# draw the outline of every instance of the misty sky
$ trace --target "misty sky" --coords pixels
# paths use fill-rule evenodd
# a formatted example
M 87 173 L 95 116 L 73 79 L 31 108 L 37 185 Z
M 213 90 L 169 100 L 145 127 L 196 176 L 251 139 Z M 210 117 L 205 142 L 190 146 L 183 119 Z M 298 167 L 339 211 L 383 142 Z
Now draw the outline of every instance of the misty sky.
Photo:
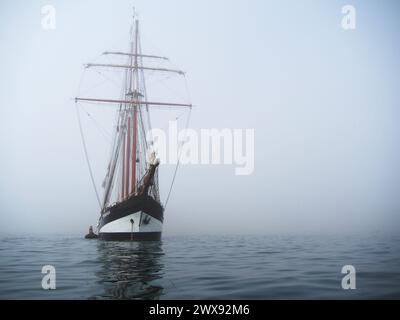
M 299 1 L 295 0 L 179 1 L 152 0 L 140 1 L 73 0 L 43 1 L 2 0 L 0 4 L 0 147 L 0 234 L 62 233 L 83 235 L 89 225 L 96 225 L 99 212 L 83 154 L 74 101 L 83 65 L 106 50 L 127 50 L 132 6 L 139 11 L 143 41 L 147 40 L 160 52 L 187 72 L 192 102 L 197 106 L 192 113 L 191 128 L 255 128 L 255 172 L 249 176 L 236 176 L 231 165 L 195 165 L 181 167 L 165 215 L 164 233 L 168 234 L 193 233 L 325 233 L 399 231 L 400 225 L 398 126 L 400 99 L 398 82 L 400 73 L 400 6 L 398 1 Z M 341 7 L 350 3 L 357 8 L 357 30 L 343 30 Z M 41 7 L 50 4 L 56 7 L 56 30 L 42 30 Z M 161 197 L 165 200 L 174 166 L 162 166 L 160 174 Z M 105 173 L 105 159 L 99 158 L 95 167 L 99 181 Z

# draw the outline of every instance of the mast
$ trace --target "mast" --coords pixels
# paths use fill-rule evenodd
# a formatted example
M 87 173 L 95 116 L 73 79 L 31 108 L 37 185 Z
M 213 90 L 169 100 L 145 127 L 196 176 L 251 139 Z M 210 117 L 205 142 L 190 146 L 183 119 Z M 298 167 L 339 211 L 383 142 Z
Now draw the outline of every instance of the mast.
M 135 103 L 133 106 L 133 124 L 132 159 L 132 168 L 131 187 L 131 191 L 133 195 L 136 190 L 136 174 L 137 152 L 137 104 Z M 136 72 L 136 87 L 134 92 L 136 101 L 139 99 L 138 91 L 139 87 L 139 83 L 138 64 L 138 31 L 139 23 L 137 19 L 135 22 L 135 44 L 134 59 L 135 59 L 134 63 L 135 69 L 134 67 L 134 72 Z
M 125 163 L 126 145 L 126 140 L 127 134 L 125 130 L 125 126 L 124 124 L 122 129 L 124 133 L 123 138 L 122 158 L 122 172 L 121 181 L 122 185 L 121 192 L 121 200 L 124 200 L 125 196 L 125 178 L 126 174 L 125 173 L 126 167 Z
M 126 199 L 129 195 L 129 169 L 131 148 L 130 143 L 131 130 L 130 125 L 130 119 L 131 118 L 127 117 L 127 138 L 126 149 L 127 147 L 126 153 L 125 166 L 126 164 L 125 179 L 125 193 L 124 198 Z
M 135 54 L 137 54 L 136 36 L 137 32 L 137 21 L 134 16 L 135 30 L 131 37 L 131 51 L 129 57 L 129 75 L 126 96 L 127 97 L 125 113 L 126 115 L 124 123 L 126 129 L 123 149 L 122 162 L 122 201 L 126 200 L 134 191 L 136 175 L 136 122 L 136 116 L 132 109 L 137 109 L 134 103 L 135 81 L 135 76 L 137 61 Z M 133 59 L 135 56 L 135 62 Z

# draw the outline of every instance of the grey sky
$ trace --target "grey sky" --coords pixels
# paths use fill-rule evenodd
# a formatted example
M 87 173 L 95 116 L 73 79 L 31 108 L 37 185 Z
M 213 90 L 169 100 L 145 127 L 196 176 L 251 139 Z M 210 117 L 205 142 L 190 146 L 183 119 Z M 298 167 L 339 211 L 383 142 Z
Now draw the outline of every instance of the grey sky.
M 143 41 L 154 45 L 148 51 L 158 50 L 187 72 L 192 100 L 197 105 L 192 114 L 191 128 L 255 128 L 255 173 L 250 176 L 235 176 L 233 166 L 185 166 L 180 169 L 171 200 L 165 214 L 164 233 L 237 233 L 398 231 L 400 226 L 398 190 L 400 186 L 398 140 L 400 52 L 400 6 L 397 1 L 210 1 L 94 1 L 40 1 L 2 0 L 0 6 L 0 147 L 0 230 L 2 234 L 23 233 L 84 233 L 88 225 L 97 223 L 98 208 L 85 163 L 73 101 L 82 72 L 82 65 L 106 50 L 125 50 L 128 44 L 132 5 L 136 6 L 140 16 Z M 341 28 L 341 7 L 350 3 L 357 8 L 357 30 L 346 31 Z M 56 6 L 57 30 L 45 31 L 41 28 L 41 7 L 48 4 Z M 173 167 L 161 167 L 161 194 L 165 200 Z M 104 159 L 98 159 L 96 170 L 99 179 L 105 169 Z

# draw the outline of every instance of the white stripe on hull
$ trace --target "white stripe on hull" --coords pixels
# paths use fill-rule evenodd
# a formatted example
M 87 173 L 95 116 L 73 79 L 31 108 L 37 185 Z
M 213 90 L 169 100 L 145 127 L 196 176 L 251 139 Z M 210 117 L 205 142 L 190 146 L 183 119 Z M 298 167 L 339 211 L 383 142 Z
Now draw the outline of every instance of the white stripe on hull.
M 162 222 L 144 213 L 137 212 L 110 222 L 100 228 L 99 233 L 112 233 L 149 232 L 162 232 Z M 134 221 L 132 226 L 131 219 Z M 142 222 L 140 220 L 142 214 Z M 148 223 L 146 224 L 146 220 Z

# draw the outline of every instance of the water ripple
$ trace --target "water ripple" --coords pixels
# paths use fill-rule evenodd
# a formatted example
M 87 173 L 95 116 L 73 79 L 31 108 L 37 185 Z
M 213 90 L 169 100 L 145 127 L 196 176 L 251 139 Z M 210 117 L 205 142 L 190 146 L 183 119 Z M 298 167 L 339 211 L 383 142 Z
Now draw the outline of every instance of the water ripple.
M 398 238 L 352 238 L 261 236 L 169 237 L 165 236 L 161 242 L 114 242 L 92 241 L 69 237 L 60 238 L 18 237 L 2 239 L 0 243 L 0 298 L 7 299 L 332 299 L 343 299 L 374 298 L 385 299 L 400 298 L 400 242 Z M 343 290 L 341 286 L 341 267 L 347 264 L 355 265 L 357 272 L 357 290 Z M 47 263 L 56 267 L 57 289 L 49 291 L 41 289 L 41 267 Z

